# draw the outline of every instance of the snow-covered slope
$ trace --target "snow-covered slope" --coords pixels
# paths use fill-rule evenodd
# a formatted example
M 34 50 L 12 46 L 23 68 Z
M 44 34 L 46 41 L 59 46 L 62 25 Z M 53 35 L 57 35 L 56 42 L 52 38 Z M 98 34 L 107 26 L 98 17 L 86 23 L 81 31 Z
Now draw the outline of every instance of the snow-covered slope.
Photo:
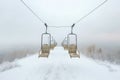
M 86 56 L 81 55 L 81 58 L 73 58 L 71 59 L 68 54 L 66 50 L 65 52 L 62 47 L 56 47 L 51 53 L 49 57 L 50 58 L 38 58 L 38 55 L 34 55 L 20 60 L 16 61 L 16 65 L 18 65 L 18 66 L 8 70 L 1 72 L 0 73 L 0 80 L 120 80 L 120 67 L 115 65 L 106 64 L 102 62 L 96 61 L 92 61 L 94 60 L 84 57 Z

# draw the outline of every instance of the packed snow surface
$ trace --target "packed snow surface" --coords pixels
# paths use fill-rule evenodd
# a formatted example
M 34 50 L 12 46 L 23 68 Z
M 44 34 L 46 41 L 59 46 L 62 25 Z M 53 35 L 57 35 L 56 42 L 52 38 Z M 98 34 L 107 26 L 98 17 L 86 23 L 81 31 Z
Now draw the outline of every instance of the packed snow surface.
M 70 58 L 68 52 L 66 51 L 61 47 L 57 47 L 53 50 L 52 50 L 49 56 L 49 58 L 38 58 L 38 55 L 35 55 L 31 56 L 15 61 L 16 64 L 13 64 L 18 66 L 0 72 L 0 80 L 120 80 L 120 66 L 108 64 L 108 63 L 97 61 L 95 61 L 86 57 L 83 55 L 81 55 L 81 58 Z M 1 64 L 0 67 L 2 67 Z

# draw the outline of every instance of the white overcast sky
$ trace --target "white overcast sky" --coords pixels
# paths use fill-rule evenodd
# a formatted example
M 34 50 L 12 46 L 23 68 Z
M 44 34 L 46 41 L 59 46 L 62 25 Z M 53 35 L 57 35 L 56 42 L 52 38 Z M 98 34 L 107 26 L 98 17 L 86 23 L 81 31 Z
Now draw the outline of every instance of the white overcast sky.
M 45 30 L 45 28 L 43 24 L 19 1 L 21 0 L 0 0 L 0 45 L 5 45 L 22 44 L 20 43 L 29 44 L 39 44 L 41 35 Z M 108 0 L 108 2 L 94 12 L 76 25 L 74 29 L 74 31 L 77 35 L 78 33 L 78 43 L 89 43 L 87 42 L 95 43 L 93 42 L 99 43 L 103 42 L 104 43 L 115 43 L 120 44 L 120 0 Z M 44 22 L 48 23 L 48 25 L 53 26 L 69 26 L 71 25 L 78 20 L 83 16 L 93 9 L 98 5 L 104 1 L 105 0 L 24 0 L 41 18 Z M 48 30 L 54 37 L 59 44 L 70 31 L 70 28 L 66 27 L 68 28 L 48 28 Z

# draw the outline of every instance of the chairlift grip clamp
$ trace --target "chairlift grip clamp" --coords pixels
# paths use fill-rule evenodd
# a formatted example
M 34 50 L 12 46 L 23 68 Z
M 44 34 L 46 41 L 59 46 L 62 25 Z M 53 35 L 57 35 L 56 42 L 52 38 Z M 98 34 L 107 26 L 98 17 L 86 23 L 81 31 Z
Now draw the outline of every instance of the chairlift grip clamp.
M 47 23 L 44 23 L 44 24 L 46 28 L 46 32 L 47 34 L 47 30 L 48 26 Z
M 75 22 L 71 27 L 71 34 L 73 34 L 73 27 L 75 26 Z
M 72 26 L 72 29 L 75 25 L 75 22 Z

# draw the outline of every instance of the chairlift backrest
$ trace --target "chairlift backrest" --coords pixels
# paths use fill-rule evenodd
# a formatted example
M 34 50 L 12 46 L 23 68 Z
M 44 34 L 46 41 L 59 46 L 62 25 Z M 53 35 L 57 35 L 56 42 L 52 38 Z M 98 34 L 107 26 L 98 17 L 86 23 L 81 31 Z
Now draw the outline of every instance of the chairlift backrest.
M 71 34 L 68 34 L 67 38 L 68 42 L 68 46 L 71 45 L 76 45 L 77 47 L 77 35 L 73 33 L 69 33 Z
M 41 49 L 46 48 L 43 46 L 48 46 L 49 49 L 51 46 L 51 34 L 49 33 L 43 33 L 41 37 Z
M 69 33 L 71 34 L 68 34 L 67 39 L 68 37 L 68 49 L 69 53 L 76 53 L 77 49 L 77 35 L 73 33 Z

